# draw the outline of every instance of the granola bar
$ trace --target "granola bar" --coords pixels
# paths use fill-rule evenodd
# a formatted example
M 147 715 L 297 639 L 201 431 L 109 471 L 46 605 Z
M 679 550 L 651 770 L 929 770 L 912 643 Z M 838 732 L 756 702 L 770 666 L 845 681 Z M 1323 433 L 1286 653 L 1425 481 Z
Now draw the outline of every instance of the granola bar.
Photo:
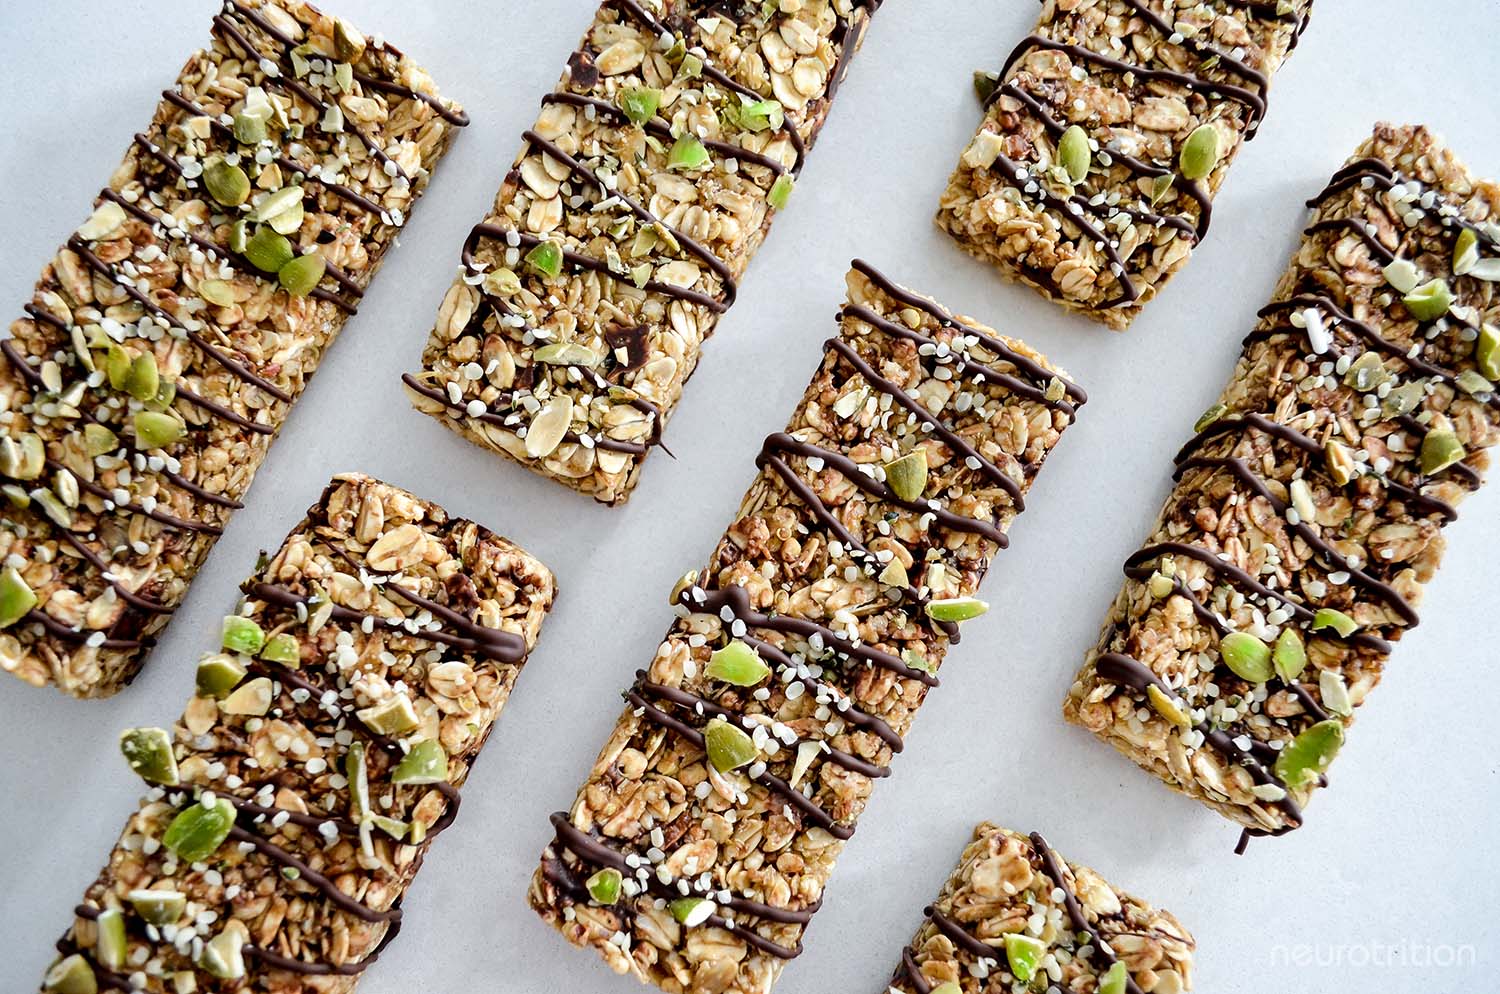
M 1258 834 L 1282 834 L 1298 827 L 1358 707 L 1379 680 L 1393 643 L 1418 622 L 1417 606 L 1446 546 L 1442 529 L 1457 517 L 1457 505 L 1479 485 L 1500 425 L 1500 295 L 1500 185 L 1476 180 L 1426 128 L 1380 125 L 1317 198 L 1300 247 L 1246 343 L 1231 380 L 1176 458 L 1176 484 L 1146 545 L 1125 562 L 1126 580 L 1102 635 L 1068 694 L 1064 713 L 1173 786 Z
M 271 442 L 329 345 L 352 313 L 465 115 L 437 95 L 427 75 L 399 51 L 298 0 L 228 0 L 212 22 L 212 45 L 191 58 L 100 195 L 93 213 L 45 267 L 22 317 L 0 345 L 0 527 L 4 577 L 0 600 L 0 668 L 34 685 L 52 684 L 77 697 L 107 696 L 129 683 L 248 487 Z
M 873 12 L 877 0 L 783 0 L 779 3 L 710 3 L 703 0 L 605 0 L 554 93 L 549 93 L 491 212 L 467 238 L 459 277 L 448 291 L 422 358 L 422 371 L 403 377 L 413 405 L 461 435 L 605 504 L 626 501 L 699 359 L 701 346 L 735 298 L 737 282 L 787 199 Z
M 245 583 L 243 607 L 225 620 L 221 648 L 199 662 L 196 694 L 173 729 L 131 729 L 120 743 L 131 769 L 152 785 L 80 906 L 42 989 L 61 994 L 110 989 L 158 994 L 228 990 L 276 994 L 348 992 L 401 928 L 403 896 L 435 838 L 455 820 L 462 786 L 537 637 L 556 592 L 551 572 L 525 552 L 474 522 L 449 517 L 442 508 L 366 476 L 339 475 L 277 552 Z
M 556 839 L 546 850 L 529 892 L 533 907 L 572 942 L 598 950 L 612 968 L 673 992 L 764 994 L 801 946 L 801 935 L 876 780 L 884 778 L 961 622 L 987 609 L 974 594 L 1038 470 L 1086 397 L 1031 349 L 898 287 L 864 263 L 855 262 L 840 328 L 786 430 L 767 437 L 758 457 L 759 474 L 705 569 L 686 575 L 672 594 L 678 617 L 651 662 L 625 694 L 627 706 L 570 811 L 553 816 Z
M 957 994 L 996 990 L 1042 990 L 1087 994 L 1177 994 L 1190 989 L 1194 939 L 1174 916 L 1114 887 L 1094 870 L 1062 859 L 1038 833 L 1022 834 L 986 822 L 979 825 L 937 900 L 924 910 L 925 919 L 903 955 L 887 989 L 888 994 Z
M 996 76 L 975 76 L 987 108 L 980 128 L 963 153 L 940 202 L 936 221 L 968 252 L 1061 305 L 1117 330 L 1124 329 L 1179 268 L 1210 227 L 1212 202 L 1241 143 L 1253 137 L 1264 116 L 1270 79 L 1295 47 L 1310 17 L 1312 0 L 1216 0 L 1195 4 L 1164 4 L 1158 0 L 1046 0 L 1035 31 L 1016 47 Z

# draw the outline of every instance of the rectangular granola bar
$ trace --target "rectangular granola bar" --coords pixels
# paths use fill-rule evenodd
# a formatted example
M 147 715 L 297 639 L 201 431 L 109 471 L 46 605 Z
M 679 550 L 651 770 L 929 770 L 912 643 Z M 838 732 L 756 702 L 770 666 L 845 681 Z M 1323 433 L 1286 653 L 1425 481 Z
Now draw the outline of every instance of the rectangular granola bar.
M 1264 116 L 1270 80 L 1297 43 L 1311 13 L 1312 0 L 1216 0 L 1187 6 L 1148 0 L 1047 0 L 1034 33 L 1017 45 L 996 77 L 976 77 L 987 111 L 941 198 L 936 222 L 968 252 L 1065 307 L 1120 331 L 1186 261 L 1209 227 L 1213 200 L 1241 143 L 1253 137 Z
M 783 206 L 877 4 L 874 0 L 784 0 L 780 3 L 711 4 L 702 0 L 605 0 L 554 93 L 549 93 L 491 212 L 465 242 L 461 272 L 444 300 L 417 373 L 403 377 L 414 405 L 464 437 L 609 505 L 626 501 L 699 359 L 701 346 L 734 300 L 737 282 Z
M 45 267 L 30 302 L 0 350 L 0 546 L 0 668 L 36 686 L 51 683 L 77 697 L 107 696 L 129 683 L 248 487 L 271 442 L 329 345 L 349 318 L 464 117 L 406 56 L 299 0 L 229 0 L 213 19 L 213 43 L 191 58 L 99 197 L 94 212 Z
M 131 729 L 120 744 L 131 769 L 152 785 L 80 906 L 42 989 L 57 992 L 116 990 L 160 994 L 228 990 L 282 994 L 348 992 L 400 929 L 403 896 L 437 835 L 453 821 L 464 781 L 507 698 L 553 602 L 556 584 L 544 565 L 490 530 L 379 481 L 350 473 L 336 478 L 279 550 L 245 583 L 243 608 L 225 620 L 222 649 L 199 662 L 196 694 L 173 729 Z
M 800 947 L 802 933 L 876 780 L 885 776 L 961 622 L 986 610 L 973 596 L 1036 474 L 1085 397 L 1032 350 L 903 289 L 856 261 L 839 331 L 785 431 L 768 436 L 756 462 L 761 470 L 705 569 L 685 576 L 671 597 L 679 615 L 651 662 L 625 694 L 628 705 L 570 811 L 553 817 L 556 834 L 533 880 L 529 898 L 539 914 L 577 945 L 594 947 L 612 967 L 671 991 L 765 992 Z
M 1177 483 L 1145 545 L 1125 563 L 1125 584 L 1065 704 L 1065 713 L 1172 786 L 1245 826 L 1247 834 L 1281 834 L 1297 828 L 1358 706 L 1379 680 L 1393 643 L 1417 622 L 1417 605 L 1440 560 L 1457 504 L 1479 485 L 1500 425 L 1500 297 L 1500 185 L 1475 179 L 1426 128 L 1381 125 L 1317 198 L 1301 245 L 1246 343 L 1232 378 L 1176 459 Z
M 1038 833 L 1022 834 L 986 822 L 978 825 L 956 868 L 934 903 L 924 910 L 925 919 L 903 954 L 887 990 L 888 994 L 957 994 L 1004 990 L 1090 991 L 1100 994 L 1177 994 L 1190 989 L 1194 939 L 1173 915 L 1114 887 L 1093 869 L 1062 859 Z

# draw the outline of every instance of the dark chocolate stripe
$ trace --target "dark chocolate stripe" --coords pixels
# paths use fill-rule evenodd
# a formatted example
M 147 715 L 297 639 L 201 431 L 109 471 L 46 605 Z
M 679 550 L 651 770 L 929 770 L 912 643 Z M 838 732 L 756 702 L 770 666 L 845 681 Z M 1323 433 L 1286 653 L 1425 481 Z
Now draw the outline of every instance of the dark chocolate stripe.
M 637 681 L 634 688 L 637 693 L 664 700 L 698 714 L 721 718 L 740 728 L 741 715 L 705 698 L 679 687 L 673 687 L 650 681 L 645 670 L 637 672 Z M 872 763 L 820 741 L 827 749 L 826 755 L 829 760 L 844 768 L 872 779 L 888 778 L 890 774 L 889 767 Z
M 1064 904 L 1075 931 L 1086 933 L 1091 939 L 1091 957 L 1103 973 L 1111 968 L 1117 960 L 1115 955 L 1097 928 L 1088 918 L 1079 902 L 1072 886 L 1069 882 L 1061 861 L 1039 832 L 1032 832 L 1029 838 L 1036 853 L 1041 860 L 1044 871 L 1063 892 Z M 1126 977 L 1126 989 L 1132 994 L 1143 994 L 1128 971 Z
M 838 822 L 833 815 L 784 780 L 768 772 L 748 778 L 780 797 L 797 809 L 810 821 L 840 840 L 846 840 L 854 835 L 854 829 Z M 675 733 L 700 749 L 706 749 L 706 743 L 702 732 L 652 704 L 637 690 L 625 691 L 625 698 L 641 716 Z

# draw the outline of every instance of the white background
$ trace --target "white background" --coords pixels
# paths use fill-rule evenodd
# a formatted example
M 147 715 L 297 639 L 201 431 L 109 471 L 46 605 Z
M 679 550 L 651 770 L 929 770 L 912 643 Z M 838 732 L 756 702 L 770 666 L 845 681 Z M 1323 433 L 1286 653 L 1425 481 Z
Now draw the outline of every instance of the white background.
M 707 556 L 749 482 L 760 437 L 782 426 L 832 331 L 848 259 L 861 255 L 904 283 L 1035 345 L 1066 366 L 1093 396 L 1047 467 L 982 593 L 996 608 L 968 625 L 888 782 L 881 783 L 781 990 L 787 994 L 877 992 L 978 819 L 1043 831 L 1061 852 L 1176 913 L 1199 938 L 1198 990 L 1215 994 L 1493 990 L 1498 958 L 1494 710 L 1496 493 L 1466 503 L 1419 629 L 1403 641 L 1302 831 L 1234 857 L 1235 827 L 1165 788 L 1059 717 L 1059 703 L 1120 582 L 1120 563 L 1141 541 L 1169 485 L 1170 457 L 1219 388 L 1297 238 L 1303 205 L 1379 119 L 1426 122 L 1445 134 L 1481 175 L 1500 172 L 1496 0 L 1322 0 L 1301 48 L 1274 85 L 1268 122 L 1234 167 L 1205 246 L 1126 336 L 1068 316 L 961 254 L 930 222 L 944 180 L 979 117 L 969 72 L 997 66 L 1037 15 L 1029 0 L 889 0 L 879 13 L 795 194 L 711 344 L 665 439 L 678 458 L 656 453 L 629 505 L 607 510 L 468 445 L 408 407 L 397 378 L 413 369 L 469 228 L 485 211 L 536 109 L 589 20 L 592 0 L 329 0 L 329 6 L 415 55 L 473 117 L 357 315 L 317 376 L 168 633 L 133 687 L 109 702 L 78 702 L 0 678 L 0 990 L 30 991 L 141 788 L 115 749 L 118 728 L 173 721 L 258 549 L 274 548 L 335 471 L 360 470 L 406 487 L 505 533 L 547 562 L 560 577 L 561 599 L 467 789 L 463 815 L 435 848 L 408 898 L 406 931 L 362 983 L 364 992 L 634 991 L 589 954 L 572 950 L 528 911 L 523 895 L 554 810 L 567 806 L 620 709 L 619 692 L 665 631 L 672 581 Z M 190 51 L 205 42 L 214 0 L 0 3 L 4 144 L 0 151 L 0 295 L 19 312 L 42 262 L 72 230 Z M 1466 956 L 1466 967 L 1374 966 L 1394 949 Z

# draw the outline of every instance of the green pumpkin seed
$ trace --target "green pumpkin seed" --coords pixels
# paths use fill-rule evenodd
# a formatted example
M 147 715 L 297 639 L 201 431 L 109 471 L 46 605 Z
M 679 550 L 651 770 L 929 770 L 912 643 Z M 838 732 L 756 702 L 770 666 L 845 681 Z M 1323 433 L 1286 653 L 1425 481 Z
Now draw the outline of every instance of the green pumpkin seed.
M 1389 417 L 1399 417 L 1419 408 L 1426 396 L 1425 387 L 1421 381 L 1411 381 L 1392 388 L 1381 402 L 1382 411 Z
M 368 772 L 365 760 L 367 751 L 363 742 L 356 741 L 351 743 L 345 756 L 344 769 L 350 795 L 350 806 L 351 820 L 361 824 L 365 822 L 370 810 L 370 802 Z
M 244 251 L 245 258 L 258 269 L 266 273 L 273 274 L 279 273 L 282 267 L 293 260 L 294 253 L 290 240 L 268 227 L 258 227 L 248 241 Z
M 668 155 L 667 167 L 671 169 L 694 170 L 704 167 L 710 160 L 710 153 L 698 138 L 692 135 L 684 135 L 675 142 Z
M 282 234 L 289 234 L 297 229 L 305 212 L 304 208 L 305 192 L 301 186 L 294 185 L 284 187 L 273 192 L 260 201 L 246 216 L 247 220 L 256 223 L 273 223 L 289 214 L 297 218 L 297 223 L 288 230 L 273 224 L 273 228 Z
M 1021 982 L 1030 982 L 1035 976 L 1048 947 L 1039 939 L 1022 933 L 1007 933 L 1004 938 L 1006 957 L 1012 975 Z
M 723 773 L 748 765 L 756 759 L 758 753 L 750 736 L 741 729 L 721 718 L 714 718 L 706 727 L 704 733 L 706 751 L 709 761 L 718 772 Z
M 1319 685 L 1323 706 L 1333 714 L 1347 717 L 1353 713 L 1353 703 L 1346 682 L 1341 674 L 1333 670 L 1322 670 L 1319 675 Z
M 250 181 L 244 170 L 221 159 L 217 159 L 206 167 L 202 175 L 204 186 L 216 202 L 227 207 L 236 207 L 245 203 L 251 191 Z
M 1478 237 L 1473 229 L 1463 227 L 1456 239 L 1452 257 L 1452 268 L 1455 275 L 1461 276 L 1466 274 L 1473 269 L 1479 258 L 1478 249 Z
M 249 223 L 242 218 L 236 221 L 231 225 L 228 245 L 231 251 L 238 253 L 244 253 L 248 245 L 249 237 Z
M 558 342 L 539 347 L 533 352 L 533 357 L 536 362 L 552 365 L 568 365 L 591 369 L 599 363 L 599 357 L 594 351 L 579 343 L 573 342 Z
M 260 625 L 250 618 L 236 615 L 225 616 L 222 624 L 221 637 L 221 646 L 232 652 L 237 652 L 253 655 L 260 651 L 264 644 L 265 637 Z
M 146 401 L 154 398 L 157 394 L 160 383 L 160 376 L 154 354 L 150 352 L 144 352 L 135 356 L 126 377 L 124 390 L 137 400 Z
M 988 105 L 999 84 L 998 75 L 987 71 L 974 71 L 972 77 L 975 95 L 983 105 Z
M 1394 289 L 1403 294 L 1411 293 L 1420 283 L 1420 273 L 1415 265 L 1410 259 L 1396 258 L 1386 265 L 1381 271 L 1386 280 Z
M 642 125 L 656 116 L 662 97 L 662 90 L 645 87 L 631 87 L 623 89 L 619 95 L 619 107 L 631 123 Z
M 1411 316 L 1422 322 L 1432 321 L 1447 314 L 1455 299 L 1446 281 L 1441 279 L 1435 279 L 1413 289 L 1403 297 L 1403 301 Z
M 440 743 L 435 740 L 425 739 L 414 744 L 398 764 L 391 775 L 392 782 L 398 784 L 429 785 L 448 781 L 448 756 Z
M 278 283 L 290 294 L 297 297 L 306 297 L 316 289 L 326 270 L 326 259 L 317 253 L 309 252 L 288 262 L 277 273 Z
M 259 654 L 261 659 L 295 668 L 301 665 L 301 648 L 298 639 L 293 635 L 286 633 L 280 633 L 266 640 L 264 647 Z
M 494 296 L 510 296 L 520 292 L 521 286 L 520 279 L 513 270 L 506 268 L 499 268 L 488 273 L 485 277 L 483 285 L 485 293 Z
M 598 871 L 589 877 L 585 884 L 587 890 L 593 900 L 602 905 L 608 906 L 614 904 L 618 901 L 621 891 L 623 879 L 621 872 L 614 868 L 606 868 Z
M 1344 729 L 1342 723 L 1332 718 L 1314 724 L 1300 734 L 1278 754 L 1274 769 L 1276 776 L 1291 790 L 1300 790 L 1313 782 L 1328 769 L 1344 741 Z
M 185 433 L 185 428 L 179 420 L 165 413 L 150 411 L 139 411 L 134 416 L 133 421 L 137 447 L 141 449 L 153 449 L 164 448 L 178 441 Z
M 196 672 L 196 694 L 201 697 L 222 698 L 229 694 L 247 675 L 247 668 L 235 657 L 220 653 L 205 656 L 199 663 Z
M 0 574 L 0 629 L 8 628 L 27 615 L 38 602 L 38 598 L 15 567 L 7 567 Z
M 1083 128 L 1076 124 L 1066 129 L 1059 140 L 1057 152 L 1057 161 L 1067 173 L 1073 184 L 1081 183 L 1086 179 L 1092 163 L 1092 152 L 1087 134 Z
M 274 690 L 272 682 L 268 677 L 257 677 L 241 685 L 225 697 L 220 704 L 220 709 L 224 714 L 259 717 L 268 713 L 274 698 Z
M 919 499 L 925 492 L 928 480 L 929 471 L 925 449 L 918 448 L 885 465 L 886 483 L 897 497 L 904 501 L 913 502 Z
M 246 973 L 242 950 L 244 937 L 239 929 L 226 926 L 224 930 L 206 942 L 196 964 L 203 970 L 220 979 L 236 980 L 244 977 Z
M 1194 422 L 1193 429 L 1195 433 L 1200 433 L 1221 419 L 1228 411 L 1227 406 L 1221 403 L 1216 403 L 1209 408 Z
M 1435 475 L 1463 460 L 1467 453 L 1455 432 L 1450 429 L 1430 429 L 1424 437 L 1421 447 L 1419 460 L 1423 474 L 1429 476 Z
M 171 733 L 161 728 L 147 727 L 128 729 L 121 734 L 119 744 L 121 752 L 133 772 L 148 782 L 169 786 L 177 786 L 180 782 L 178 768 L 174 753 Z
M 1155 711 L 1170 723 L 1184 729 L 1191 728 L 1191 718 L 1182 703 L 1163 690 L 1156 683 L 1146 685 L 1146 698 Z
M 1284 628 L 1277 639 L 1272 654 L 1272 661 L 1276 673 L 1284 682 L 1291 683 L 1297 680 L 1305 669 L 1308 661 L 1303 640 L 1294 628 Z
M 1185 141 L 1179 155 L 1179 166 L 1181 174 L 1187 179 L 1195 181 L 1206 178 L 1212 173 L 1218 162 L 1221 154 L 1219 133 L 1212 124 L 1204 124 L 1195 129 Z
M 0 438 L 0 473 L 17 480 L 30 480 L 38 478 L 45 468 L 45 446 L 39 435 L 27 432 Z
M 49 969 L 43 980 L 43 990 L 50 994 L 98 994 L 98 983 L 92 967 L 81 954 L 72 954 L 59 961 Z
M 385 735 L 400 735 L 415 729 L 420 723 L 409 697 L 403 693 L 396 693 L 379 704 L 356 711 L 356 715 L 365 725 L 378 734 Z
M 1150 206 L 1155 207 L 1165 200 L 1175 186 L 1176 176 L 1172 172 L 1156 176 L 1152 181 L 1150 200 Z
M 1097 994 L 1125 994 L 1128 988 L 1129 974 L 1124 962 L 1116 960 L 1100 978 Z
M 162 843 L 183 862 L 194 863 L 206 860 L 215 852 L 228 836 L 236 817 L 235 807 L 227 800 L 216 798 L 210 806 L 199 801 L 186 808 L 175 816 L 163 836 Z
M 708 678 L 725 682 L 738 687 L 750 687 L 761 683 L 771 672 L 770 668 L 749 644 L 736 639 L 712 653 L 705 671 Z
M 987 603 L 972 597 L 931 600 L 926 604 L 925 611 L 930 618 L 939 622 L 961 622 L 974 619 L 986 613 L 990 607 Z
M 256 145 L 268 139 L 268 130 L 265 117 L 243 111 L 234 117 L 232 128 L 236 140 L 242 144 Z
M 1349 615 L 1336 609 L 1322 608 L 1315 612 L 1313 621 L 1310 626 L 1310 630 L 1315 632 L 1326 629 L 1333 629 L 1342 637 L 1349 637 L 1357 631 L 1359 626 Z
M 224 280 L 213 279 L 201 282 L 198 287 L 198 295 L 207 302 L 216 306 L 223 307 L 232 306 L 236 302 L 232 284 Z
M 1471 395 L 1490 393 L 1494 391 L 1494 384 L 1474 370 L 1470 369 L 1459 373 L 1454 382 L 1462 390 Z
M 770 129 L 780 129 L 784 123 L 784 108 L 778 100 L 758 100 L 743 104 L 737 112 L 737 119 L 742 128 L 756 133 Z
M 539 243 L 530 250 L 524 258 L 526 263 L 532 267 L 535 271 L 548 278 L 555 278 L 560 275 L 565 257 L 562 248 L 554 242 L 544 241 Z
M 84 426 L 83 430 L 85 450 L 90 457 L 96 457 L 110 453 L 119 448 L 118 438 L 114 432 L 103 424 L 89 423 Z
M 1484 324 L 1476 341 L 1474 354 L 1479 373 L 1490 380 L 1500 382 L 1500 327 L 1489 324 Z
M 1220 641 L 1220 658 L 1236 675 L 1251 683 L 1262 683 L 1271 679 L 1274 674 L 1271 649 L 1264 641 L 1248 633 L 1232 632 Z
M 150 924 L 160 926 L 176 922 L 184 913 L 186 906 L 186 898 L 184 894 L 175 891 L 150 889 L 136 889 L 127 893 L 127 899 L 138 916 Z
M 715 905 L 710 901 L 702 898 L 686 897 L 673 900 L 669 906 L 672 916 L 681 924 L 687 927 L 695 927 L 704 923 L 715 912 Z
M 768 203 L 776 210 L 785 210 L 795 186 L 795 182 L 791 175 L 784 173 L 776 178 L 767 196 Z
M 1369 392 L 1377 390 L 1383 385 L 1393 381 L 1394 377 L 1385 366 L 1381 356 L 1377 352 L 1369 351 L 1360 355 L 1350 366 L 1344 377 L 1344 384 L 1360 392 Z
M 100 965 L 111 971 L 119 971 L 125 966 L 128 949 L 128 944 L 123 913 L 118 909 L 107 909 L 100 912 L 95 921 L 96 931 L 95 958 Z

